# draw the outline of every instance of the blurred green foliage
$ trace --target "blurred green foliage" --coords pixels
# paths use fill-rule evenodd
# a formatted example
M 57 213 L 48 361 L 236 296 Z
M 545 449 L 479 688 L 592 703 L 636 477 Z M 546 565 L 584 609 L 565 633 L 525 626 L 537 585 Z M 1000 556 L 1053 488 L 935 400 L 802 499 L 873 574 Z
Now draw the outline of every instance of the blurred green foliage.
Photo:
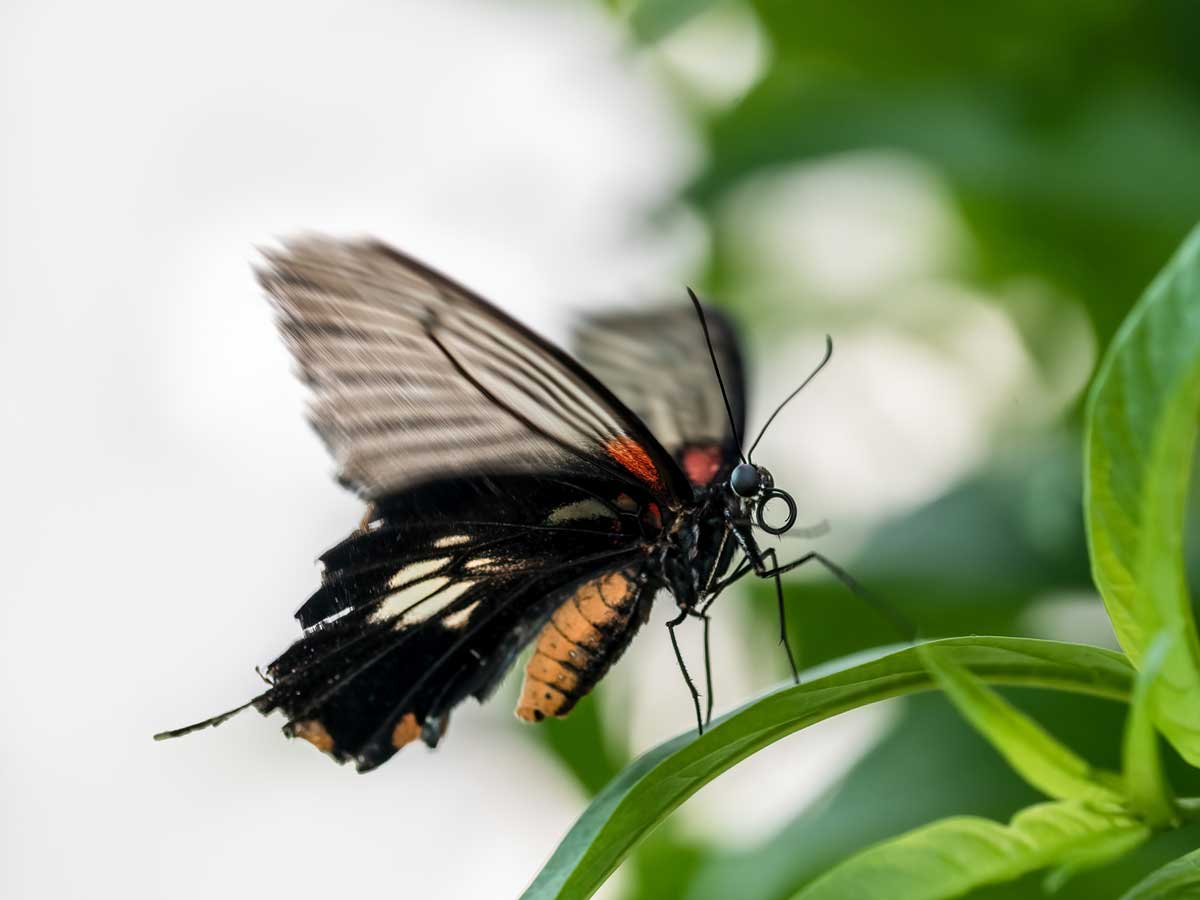
M 1188 0 L 989 4 L 974 2 L 859 0 L 844 4 L 761 2 L 752 4 L 772 49 L 766 73 L 740 102 L 699 124 L 712 157 L 687 195 L 710 217 L 722 198 L 746 179 L 769 169 L 862 150 L 899 151 L 930 165 L 949 190 L 975 239 L 965 266 L 982 283 L 993 284 L 1018 275 L 1035 274 L 1084 304 L 1104 345 L 1131 304 L 1196 220 L 1200 205 L 1200 59 L 1194 50 L 1200 34 L 1200 6 Z M 737 298 L 740 274 L 727 251 L 731 235 L 717 228 L 712 287 L 717 296 Z
M 706 150 L 704 167 L 678 198 L 701 215 L 712 240 L 704 281 L 710 295 L 736 306 L 751 294 L 778 310 L 799 302 L 787 285 L 764 284 L 740 253 L 737 233 L 722 211 L 729 199 L 761 175 L 794 170 L 848 154 L 884 152 L 918 161 L 934 175 L 968 230 L 969 241 L 954 264 L 955 277 L 988 291 L 1025 278 L 1050 287 L 1038 302 L 1084 308 L 1099 346 L 1105 346 L 1138 296 L 1200 216 L 1200 4 L 1189 0 L 1065 0 L 1060 3 L 857 0 L 847 3 L 638 0 L 607 4 L 647 55 L 698 18 L 731 6 L 751 11 L 768 49 L 761 73 L 739 100 L 717 107 L 694 103 L 683 85 L 679 98 Z M 1080 405 L 1040 434 L 1024 434 L 938 498 L 879 524 L 857 558 L 845 561 L 858 578 L 905 611 L 925 635 L 1028 633 L 1029 612 L 1049 596 L 1092 591 L 1081 509 Z M 702 844 L 670 821 L 651 836 L 624 868 L 626 898 L 782 900 L 833 863 L 874 842 L 943 816 L 969 813 L 1004 821 L 1037 797 L 938 695 L 909 699 L 888 732 L 835 787 L 761 844 L 738 853 Z M 897 639 L 889 624 L 835 584 L 809 579 L 788 588 L 801 598 L 790 615 L 791 640 L 806 666 Z M 1124 710 L 1114 703 L 1031 691 L 1007 694 L 1092 762 L 1117 769 Z M 600 715 L 607 690 L 540 735 L 591 795 L 627 762 L 626 738 Z M 1054 895 L 1068 900 L 1114 896 L 1198 842 L 1196 826 L 1161 836 L 1101 872 L 1079 875 Z M 1035 361 L 1048 365 L 1059 349 L 1051 308 L 1031 312 L 995 289 L 989 296 L 1008 313 Z M 1043 897 L 1040 876 L 972 893 L 979 900 Z M 770 636 L 775 619 L 773 591 L 760 585 L 745 608 Z M 1180 793 L 1200 794 L 1199 773 L 1169 758 L 1171 781 Z M 744 305 L 738 311 L 751 322 L 762 314 Z

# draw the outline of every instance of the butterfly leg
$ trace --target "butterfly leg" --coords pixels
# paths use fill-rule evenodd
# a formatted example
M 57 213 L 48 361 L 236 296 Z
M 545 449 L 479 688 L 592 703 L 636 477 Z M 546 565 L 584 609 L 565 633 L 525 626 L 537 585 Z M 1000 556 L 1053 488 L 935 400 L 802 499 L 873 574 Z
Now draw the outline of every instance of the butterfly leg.
M 788 636 L 786 626 L 784 595 L 780 572 L 788 570 L 778 566 L 774 548 L 759 552 L 755 550 L 754 556 L 747 547 L 747 555 L 733 573 L 716 583 L 713 589 L 714 595 L 701 610 L 702 614 L 719 593 L 732 584 L 753 572 L 760 577 L 771 577 L 775 579 L 778 615 L 780 626 L 780 643 L 784 646 L 795 683 L 799 683 L 798 669 Z M 766 565 L 769 557 L 771 565 Z
M 699 696 L 698 692 L 686 667 L 676 635 L 675 630 L 689 615 L 689 609 L 681 609 L 678 616 L 667 622 L 667 626 L 677 662 L 693 701 L 699 734 L 703 734 L 705 721 L 702 717 Z M 706 666 L 707 664 L 707 647 L 706 649 Z
M 781 576 L 781 572 L 787 570 L 778 565 L 776 552 L 772 547 L 762 552 L 753 540 L 738 525 L 748 526 L 749 522 L 735 523 L 730 530 L 734 535 L 744 554 L 743 559 L 731 574 L 717 582 L 713 589 L 713 595 L 709 603 L 724 589 L 752 572 L 762 578 L 773 577 L 775 583 L 780 634 L 780 644 L 784 647 L 791 671 L 794 683 L 799 684 L 799 671 L 790 642 L 786 625 L 785 602 Z M 707 605 L 701 608 L 702 613 L 707 609 Z
M 703 648 L 705 668 L 706 698 L 706 708 L 704 718 L 705 727 L 710 724 L 714 702 L 714 695 L 709 634 L 711 617 L 705 612 L 716 597 L 712 597 L 698 610 L 688 610 L 687 615 L 703 621 Z
M 727 528 L 722 534 L 722 538 L 715 555 L 717 562 L 710 571 L 701 594 L 706 597 L 697 610 L 688 611 L 690 615 L 703 621 L 703 647 L 705 667 L 706 696 L 705 727 L 711 722 L 714 700 L 714 696 L 710 644 L 710 618 L 708 611 L 720 593 L 719 589 L 715 589 L 717 571 L 724 556 L 730 533 Z
M 712 588 L 712 595 L 702 610 L 707 609 L 707 606 L 727 587 L 754 571 L 754 568 L 748 558 L 744 558 L 731 574 L 720 580 L 715 583 Z
M 760 577 L 777 576 L 812 561 L 818 562 L 847 588 L 852 593 L 869 604 L 888 620 L 895 630 L 907 640 L 914 640 L 917 634 L 917 630 L 911 621 L 890 604 L 886 603 L 866 590 L 846 571 L 818 552 L 812 551 L 789 563 L 781 566 L 775 565 L 771 568 L 760 571 L 756 567 L 756 572 Z M 764 560 L 769 552 L 775 563 L 774 550 L 769 550 L 761 554 Z
M 714 700 L 714 694 L 709 637 L 710 625 L 710 616 L 703 614 L 703 644 L 705 667 L 706 691 L 706 700 L 705 723 L 706 727 L 711 722 Z
M 780 631 L 780 643 L 784 646 L 792 674 L 794 684 L 800 684 L 799 672 L 790 643 L 786 624 L 784 594 L 781 575 L 777 570 L 773 575 L 777 600 L 777 609 Z M 777 562 L 774 549 L 769 549 L 762 554 L 764 560 L 769 556 L 773 565 Z

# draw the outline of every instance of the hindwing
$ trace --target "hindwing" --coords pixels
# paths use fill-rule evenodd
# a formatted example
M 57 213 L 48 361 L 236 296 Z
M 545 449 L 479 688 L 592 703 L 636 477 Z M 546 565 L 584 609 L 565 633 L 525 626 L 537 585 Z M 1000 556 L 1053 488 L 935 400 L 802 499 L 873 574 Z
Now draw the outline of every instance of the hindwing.
M 713 371 L 703 331 L 692 306 L 681 305 L 644 311 L 608 313 L 587 318 L 574 333 L 574 348 L 577 358 L 643 420 L 665 449 L 677 460 L 693 486 L 704 486 L 728 472 L 738 459 L 738 442 L 731 429 L 729 414 Z M 705 316 L 714 354 L 720 367 L 738 435 L 745 435 L 746 379 L 737 333 L 730 319 L 716 309 L 705 307 Z
M 510 476 L 455 485 L 456 501 L 444 500 L 447 513 L 469 505 L 471 514 L 446 516 L 440 525 L 404 515 L 412 496 L 397 506 L 382 502 L 372 523 L 323 555 L 324 584 L 297 612 L 307 634 L 267 668 L 275 685 L 254 703 L 262 713 L 281 708 L 289 718 L 287 732 L 310 740 L 340 761 L 353 760 L 363 772 L 378 765 L 417 736 L 436 745 L 451 709 L 469 695 L 483 700 L 568 596 L 605 571 L 637 572 L 647 559 L 637 515 L 597 499 L 593 485 L 542 481 L 528 476 Z M 432 502 L 446 485 L 420 488 Z

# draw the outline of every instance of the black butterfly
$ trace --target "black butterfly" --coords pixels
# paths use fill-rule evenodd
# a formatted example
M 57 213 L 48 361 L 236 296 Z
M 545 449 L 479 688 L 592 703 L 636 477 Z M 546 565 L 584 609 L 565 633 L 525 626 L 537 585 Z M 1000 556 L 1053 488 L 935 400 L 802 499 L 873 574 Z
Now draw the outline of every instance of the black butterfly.
M 307 238 L 270 253 L 258 277 L 276 306 L 279 326 L 313 394 L 311 420 L 336 460 L 340 480 L 370 503 L 360 528 L 324 555 L 322 585 L 295 614 L 305 634 L 265 670 L 271 688 L 240 708 L 159 738 L 218 724 L 245 707 L 288 715 L 285 731 L 366 772 L 418 737 L 433 747 L 445 732 L 450 711 L 469 695 L 485 700 L 526 646 L 534 644 L 516 714 L 527 721 L 565 715 L 611 667 L 646 620 L 656 592 L 667 589 L 679 610 L 667 626 L 702 728 L 713 706 L 710 677 L 706 717 L 679 650 L 674 629 L 691 616 L 704 622 L 706 654 L 709 605 L 726 587 L 749 573 L 776 581 L 783 641 L 782 573 L 815 559 L 846 581 L 846 574 L 813 551 L 783 565 L 756 541 L 755 528 L 782 535 L 796 523 L 796 504 L 751 457 L 740 448 L 745 416 L 744 374 L 736 335 L 726 319 L 691 296 L 695 308 L 597 316 L 577 333 L 579 363 L 465 288 L 384 244 Z

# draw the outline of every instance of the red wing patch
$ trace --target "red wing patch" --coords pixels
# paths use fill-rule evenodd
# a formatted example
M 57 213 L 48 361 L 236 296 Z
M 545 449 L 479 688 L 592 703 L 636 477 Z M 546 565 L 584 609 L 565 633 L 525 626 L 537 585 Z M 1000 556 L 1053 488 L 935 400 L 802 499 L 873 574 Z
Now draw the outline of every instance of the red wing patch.
M 722 455 L 720 446 L 712 444 L 690 446 L 684 449 L 681 454 L 681 465 L 687 477 L 692 484 L 698 486 L 706 486 L 711 482 L 721 468 L 722 462 Z
M 605 449 L 612 458 L 637 478 L 660 492 L 664 490 L 662 478 L 652 460 L 643 447 L 634 440 L 626 436 L 617 436 L 606 443 Z

